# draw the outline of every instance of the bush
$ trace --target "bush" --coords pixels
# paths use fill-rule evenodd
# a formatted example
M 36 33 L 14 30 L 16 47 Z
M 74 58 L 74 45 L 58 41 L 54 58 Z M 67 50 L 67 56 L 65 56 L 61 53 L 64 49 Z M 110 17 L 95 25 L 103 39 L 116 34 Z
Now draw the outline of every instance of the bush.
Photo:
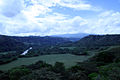
M 112 63 L 112 64 L 105 66 L 100 67 L 100 71 L 99 72 L 101 76 L 101 79 L 104 80 L 120 80 L 120 63 Z
M 65 72 L 65 68 L 64 63 L 58 62 L 57 61 L 53 67 L 53 71 L 57 73 L 64 73 Z
M 98 73 L 92 73 L 87 76 L 91 79 L 89 80 L 96 80 L 98 75 Z
M 22 67 L 18 68 L 15 68 L 11 70 L 10 70 L 9 74 L 10 80 L 19 80 L 21 77 L 26 75 L 30 73 L 31 71 L 28 69 L 24 67 L 20 68 Z
M 8 73 L 1 73 L 0 76 L 0 80 L 10 80 L 9 75 Z
M 61 77 L 61 75 L 48 70 L 46 69 L 48 68 L 41 68 L 43 69 L 33 71 L 32 73 L 21 78 L 20 80 L 62 80 Z
M 96 55 L 90 59 L 90 61 L 97 62 L 110 63 L 114 62 L 115 56 L 113 53 L 104 51 L 102 52 L 101 52 Z
M 69 80 L 89 80 L 88 76 L 83 72 L 79 71 L 75 73 L 73 73 L 69 76 Z
M 32 70 L 40 69 L 43 68 L 47 68 L 45 67 L 49 68 L 53 67 L 52 66 L 42 61 L 39 61 L 34 64 L 32 64 L 26 67 Z

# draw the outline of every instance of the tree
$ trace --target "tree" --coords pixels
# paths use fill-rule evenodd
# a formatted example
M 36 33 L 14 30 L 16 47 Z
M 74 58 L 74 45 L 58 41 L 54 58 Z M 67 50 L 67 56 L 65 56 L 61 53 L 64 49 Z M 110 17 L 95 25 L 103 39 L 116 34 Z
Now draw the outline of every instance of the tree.
M 9 71 L 11 72 L 9 74 L 10 80 L 19 80 L 21 77 L 26 75 L 30 73 L 31 71 L 28 69 L 24 67 L 20 68 L 15 68 Z
M 57 61 L 53 67 L 53 71 L 57 73 L 64 73 L 65 72 L 65 68 L 64 63 L 58 62 Z

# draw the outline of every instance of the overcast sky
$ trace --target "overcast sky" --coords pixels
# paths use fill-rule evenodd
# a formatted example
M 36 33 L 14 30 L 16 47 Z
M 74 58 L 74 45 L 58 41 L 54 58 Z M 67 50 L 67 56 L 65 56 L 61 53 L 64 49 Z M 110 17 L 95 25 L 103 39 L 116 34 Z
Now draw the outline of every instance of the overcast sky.
M 40 36 L 47 35 L 63 34 L 72 33 L 82 33 L 101 34 L 119 34 L 120 32 L 120 0 L 0 0 L 0 34 L 11 35 L 27 36 L 28 35 L 42 35 Z

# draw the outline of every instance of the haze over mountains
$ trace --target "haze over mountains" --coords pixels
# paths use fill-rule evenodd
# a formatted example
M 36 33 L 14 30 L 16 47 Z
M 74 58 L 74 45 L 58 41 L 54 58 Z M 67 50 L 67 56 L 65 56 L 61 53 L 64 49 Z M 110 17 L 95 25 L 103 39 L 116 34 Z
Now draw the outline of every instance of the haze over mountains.
M 54 37 L 58 37 L 71 38 L 82 38 L 91 34 L 86 33 L 76 33 L 74 34 L 63 34 L 57 35 L 53 35 Z
M 85 33 L 76 33 L 72 34 L 62 34 L 56 35 L 52 35 L 53 37 L 57 37 L 68 38 L 69 40 L 74 42 L 79 40 L 84 37 L 89 35 L 91 34 Z

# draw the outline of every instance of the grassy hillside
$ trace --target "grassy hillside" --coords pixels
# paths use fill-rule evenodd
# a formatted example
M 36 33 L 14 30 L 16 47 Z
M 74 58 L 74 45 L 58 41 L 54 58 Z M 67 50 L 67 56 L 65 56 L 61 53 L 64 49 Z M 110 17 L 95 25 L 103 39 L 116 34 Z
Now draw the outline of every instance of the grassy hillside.
M 75 45 L 80 46 L 89 47 L 93 47 L 106 46 L 115 46 L 120 45 L 120 35 L 90 35 L 88 36 L 83 38 L 77 42 L 75 42 Z
M 18 37 L 12 36 L 14 37 L 10 37 L 18 41 L 22 42 L 26 44 L 38 46 L 36 45 L 41 46 L 43 47 L 44 46 L 49 46 L 58 44 L 63 43 L 68 41 L 70 40 L 66 38 L 54 37 L 44 36 L 46 37 L 34 36 L 22 37 Z
M 78 47 L 82 49 L 82 48 L 91 50 L 95 49 L 106 48 L 104 47 L 115 46 L 119 46 L 120 44 L 120 35 L 116 35 L 118 34 L 114 35 L 90 35 L 83 38 L 78 41 L 64 44 L 65 45 L 61 45 L 59 46 L 68 47 L 73 46 L 74 47 Z
M 120 60 L 120 46 L 113 46 L 105 50 L 98 52 L 95 56 L 90 59 L 90 61 L 95 62 L 99 62 L 103 64 L 107 64 L 115 62 L 119 62 Z
M 23 50 L 27 47 L 24 43 L 23 45 L 23 43 L 11 38 L 12 37 L 1 35 L 0 36 L 0 52 L 12 51 Z

